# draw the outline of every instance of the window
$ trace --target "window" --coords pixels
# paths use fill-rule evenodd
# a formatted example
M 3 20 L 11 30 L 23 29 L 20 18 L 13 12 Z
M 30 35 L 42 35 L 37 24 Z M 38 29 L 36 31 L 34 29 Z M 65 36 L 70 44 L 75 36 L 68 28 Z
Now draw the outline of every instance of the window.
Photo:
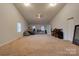
M 31 27 L 34 29 L 37 27 L 33 26 Z
M 41 30 L 44 31 L 45 30 L 44 26 L 41 26 Z
M 17 24 L 17 32 L 21 32 L 21 23 L 19 21 Z

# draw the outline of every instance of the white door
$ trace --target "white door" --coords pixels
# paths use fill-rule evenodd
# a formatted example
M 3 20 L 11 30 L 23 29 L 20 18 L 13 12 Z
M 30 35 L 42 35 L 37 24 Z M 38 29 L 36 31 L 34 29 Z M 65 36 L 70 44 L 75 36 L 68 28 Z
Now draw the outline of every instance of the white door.
M 73 37 L 74 31 L 74 19 L 70 19 L 72 20 L 67 20 L 67 32 L 68 30 L 67 35 L 68 38 L 67 39 L 71 41 L 73 41 Z

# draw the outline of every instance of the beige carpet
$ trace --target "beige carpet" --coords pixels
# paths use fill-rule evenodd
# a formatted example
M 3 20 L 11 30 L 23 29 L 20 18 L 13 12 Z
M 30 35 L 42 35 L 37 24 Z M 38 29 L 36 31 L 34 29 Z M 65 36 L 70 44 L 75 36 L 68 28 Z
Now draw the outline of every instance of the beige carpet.
M 34 56 L 46 56 L 61 55 L 79 55 L 79 46 L 74 45 L 70 42 L 69 41 L 65 41 L 61 39 L 56 38 L 52 36 L 46 35 L 31 35 L 33 36 L 28 36 L 24 37 L 21 39 L 15 40 L 15 41 L 8 44 L 4 46 L 0 47 L 0 55 L 3 55 L 1 56 L 5 55 L 20 56 L 28 56 L 26 55 L 31 56 L 29 55 Z

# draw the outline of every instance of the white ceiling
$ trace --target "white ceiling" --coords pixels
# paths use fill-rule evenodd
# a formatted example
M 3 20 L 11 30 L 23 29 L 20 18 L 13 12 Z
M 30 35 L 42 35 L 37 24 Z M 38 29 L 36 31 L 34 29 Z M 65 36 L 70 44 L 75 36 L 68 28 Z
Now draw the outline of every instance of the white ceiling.
M 54 7 L 51 6 L 50 7 L 48 3 L 33 3 L 29 6 L 25 6 L 25 5 L 21 3 L 17 3 L 15 4 L 14 4 L 19 11 L 26 20 L 28 23 L 33 24 L 48 24 L 55 16 L 64 6 L 66 4 L 62 3 L 58 4 Z M 35 16 L 37 16 L 37 14 L 39 14 L 40 12 L 41 18 L 39 19 Z

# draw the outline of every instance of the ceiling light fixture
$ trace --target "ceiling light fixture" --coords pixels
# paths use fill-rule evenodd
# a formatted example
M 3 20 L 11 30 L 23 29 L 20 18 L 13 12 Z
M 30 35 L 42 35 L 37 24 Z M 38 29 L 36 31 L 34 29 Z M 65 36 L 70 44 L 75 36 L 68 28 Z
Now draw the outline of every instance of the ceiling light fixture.
M 25 6 L 30 6 L 30 3 L 24 3 Z
M 58 4 L 54 3 L 50 3 L 49 5 L 54 7 L 55 6 Z
M 36 15 L 36 18 L 40 19 L 41 18 L 41 14 L 40 13 Z

